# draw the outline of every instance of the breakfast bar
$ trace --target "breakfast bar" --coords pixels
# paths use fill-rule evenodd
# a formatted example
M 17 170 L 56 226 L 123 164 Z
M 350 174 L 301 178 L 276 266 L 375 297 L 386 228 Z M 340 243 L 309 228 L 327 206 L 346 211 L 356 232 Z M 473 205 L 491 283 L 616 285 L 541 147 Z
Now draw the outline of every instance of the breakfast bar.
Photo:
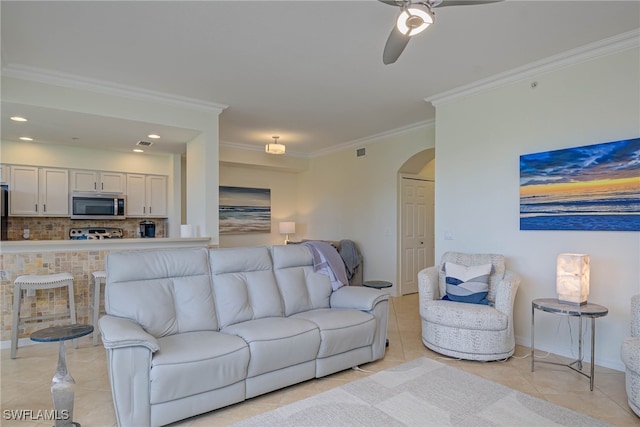
M 65 272 L 73 274 L 77 323 L 91 323 L 90 317 L 92 272 L 104 270 L 106 257 L 111 252 L 198 247 L 213 247 L 210 237 L 176 238 L 159 238 L 136 238 L 81 240 L 37 240 L 3 241 L 0 246 L 0 287 L 3 319 L 11 319 L 13 308 L 12 304 L 14 287 L 13 282 L 18 276 L 28 274 L 51 274 Z M 67 296 L 63 289 L 50 289 L 24 295 L 20 311 L 23 316 L 32 316 L 37 313 L 46 315 L 66 311 Z M 47 326 L 46 322 L 35 326 L 29 326 L 19 329 L 19 338 L 26 345 L 29 341 L 28 336 L 36 330 Z M 4 342 L 11 339 L 10 321 L 2 328 L 0 340 Z

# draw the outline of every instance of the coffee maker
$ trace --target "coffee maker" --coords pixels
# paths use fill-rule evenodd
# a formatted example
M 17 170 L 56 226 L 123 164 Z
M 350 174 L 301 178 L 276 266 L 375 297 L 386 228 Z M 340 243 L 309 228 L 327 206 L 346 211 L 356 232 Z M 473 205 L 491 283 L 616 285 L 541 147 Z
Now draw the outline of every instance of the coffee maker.
M 139 222 L 140 237 L 145 238 L 154 238 L 155 236 L 155 223 L 152 221 L 146 221 Z

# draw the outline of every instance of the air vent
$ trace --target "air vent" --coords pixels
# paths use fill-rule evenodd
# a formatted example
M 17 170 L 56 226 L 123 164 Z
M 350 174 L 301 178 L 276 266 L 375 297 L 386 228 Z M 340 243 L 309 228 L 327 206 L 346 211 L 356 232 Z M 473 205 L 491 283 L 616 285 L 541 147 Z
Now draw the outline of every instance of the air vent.
M 153 145 L 153 143 L 148 141 L 143 141 L 141 140 L 136 143 L 137 146 L 149 147 L 149 146 Z
M 356 156 L 357 158 L 361 157 L 365 157 L 366 155 L 366 149 L 364 148 L 358 148 L 360 149 L 356 149 Z

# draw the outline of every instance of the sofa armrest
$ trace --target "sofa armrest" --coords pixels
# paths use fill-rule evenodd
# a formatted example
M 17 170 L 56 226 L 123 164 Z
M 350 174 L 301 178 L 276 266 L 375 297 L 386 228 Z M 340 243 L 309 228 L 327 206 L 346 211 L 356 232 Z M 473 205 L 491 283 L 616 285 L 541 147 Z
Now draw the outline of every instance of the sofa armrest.
M 331 293 L 330 303 L 331 308 L 350 309 L 354 309 L 366 311 L 372 311 L 377 304 L 382 301 L 386 301 L 389 299 L 389 295 L 382 291 L 375 289 L 357 286 L 344 286 Z
M 515 297 L 521 281 L 520 276 L 508 270 L 506 270 L 503 279 L 498 284 L 496 288 L 495 301 L 495 308 L 499 311 L 510 316 L 512 315 L 513 311 Z
M 138 346 L 146 347 L 153 353 L 159 349 L 159 345 L 155 337 L 146 332 L 141 326 L 128 319 L 109 315 L 106 315 L 100 318 L 99 327 L 103 342 L 105 348 L 110 349 Z

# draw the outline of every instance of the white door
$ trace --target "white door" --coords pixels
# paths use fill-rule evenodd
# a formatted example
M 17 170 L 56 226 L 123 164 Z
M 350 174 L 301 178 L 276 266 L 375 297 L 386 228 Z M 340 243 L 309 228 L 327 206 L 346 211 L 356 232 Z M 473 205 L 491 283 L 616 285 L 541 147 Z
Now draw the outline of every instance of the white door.
M 401 259 L 401 293 L 404 295 L 418 292 L 418 286 L 417 275 L 419 271 L 434 264 L 434 226 L 433 222 L 434 194 L 434 183 L 430 181 L 402 177 L 402 211 L 401 226 L 402 230 L 401 245 L 402 250 Z

